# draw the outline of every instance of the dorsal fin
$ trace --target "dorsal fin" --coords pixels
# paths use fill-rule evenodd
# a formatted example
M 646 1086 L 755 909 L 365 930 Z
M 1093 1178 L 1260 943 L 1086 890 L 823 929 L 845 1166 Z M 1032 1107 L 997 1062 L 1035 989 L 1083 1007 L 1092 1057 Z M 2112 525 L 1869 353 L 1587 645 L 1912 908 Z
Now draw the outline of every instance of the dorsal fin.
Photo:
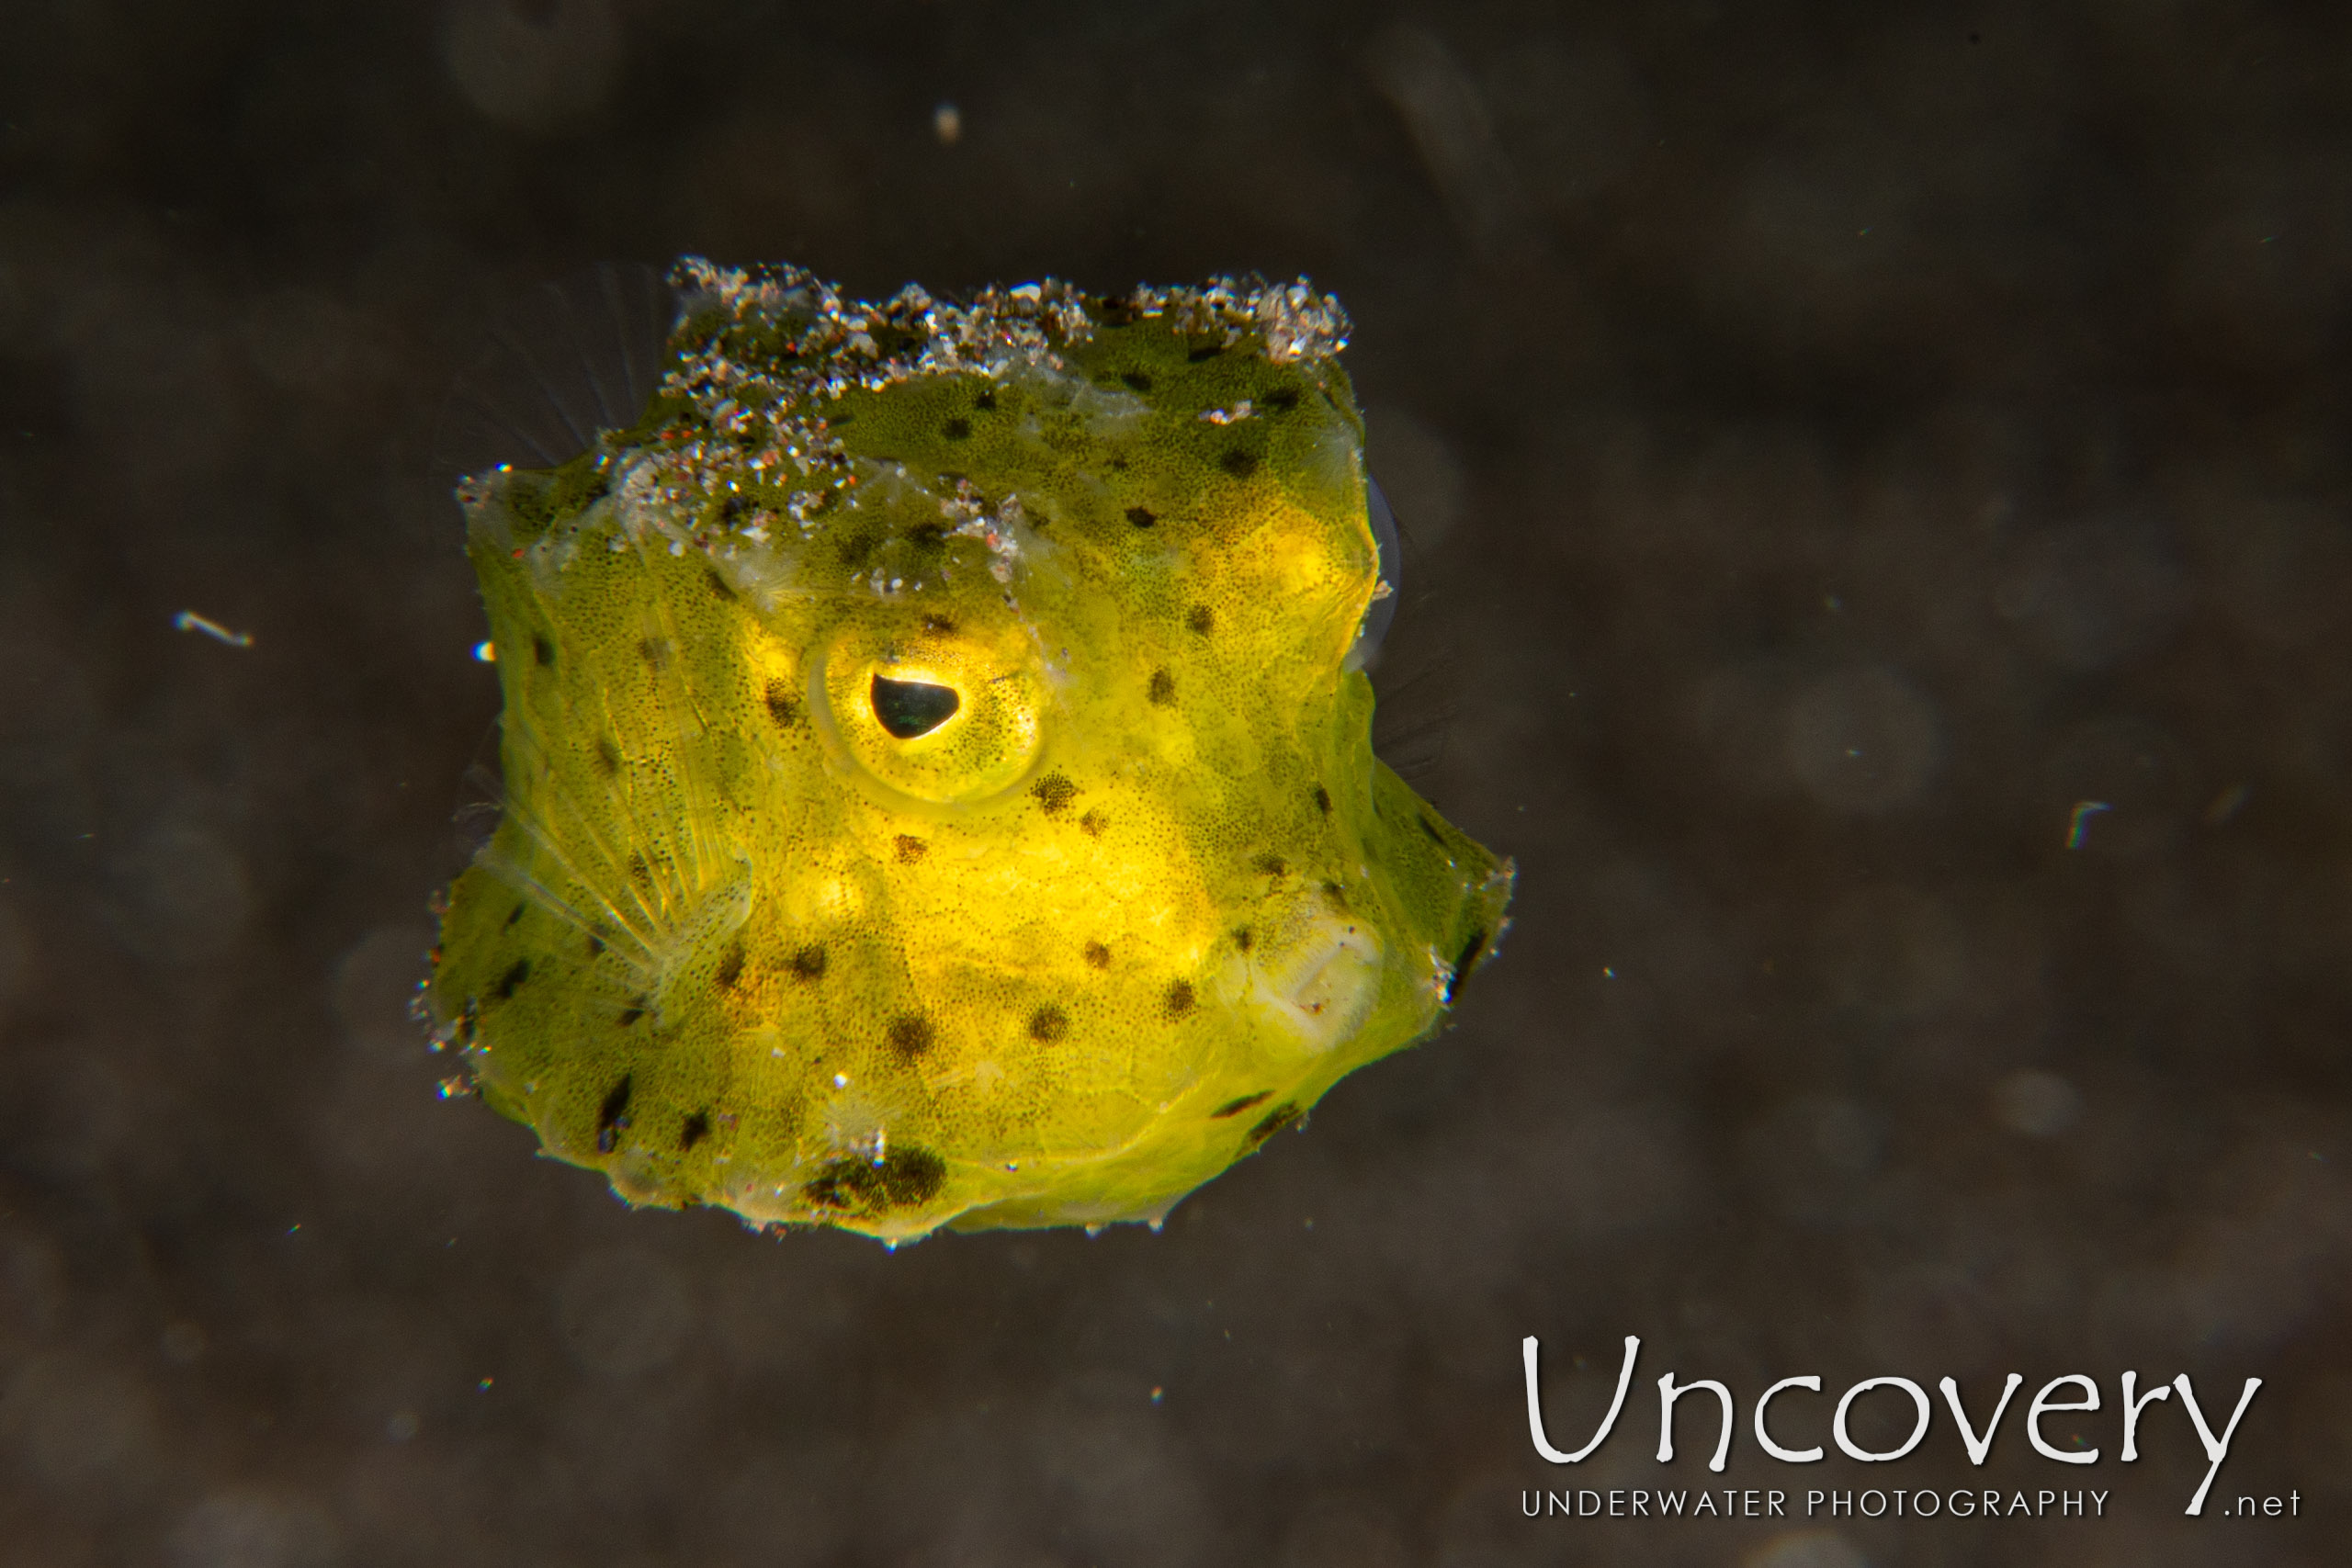
M 659 387 L 668 338 L 678 318 L 678 299 L 659 271 L 640 264 L 604 263 L 530 290 L 506 314 L 483 355 L 457 378 L 435 434 L 432 479 L 445 490 L 465 477 L 508 464 L 526 468 L 556 468 L 591 447 L 599 431 L 628 428 L 637 422 Z

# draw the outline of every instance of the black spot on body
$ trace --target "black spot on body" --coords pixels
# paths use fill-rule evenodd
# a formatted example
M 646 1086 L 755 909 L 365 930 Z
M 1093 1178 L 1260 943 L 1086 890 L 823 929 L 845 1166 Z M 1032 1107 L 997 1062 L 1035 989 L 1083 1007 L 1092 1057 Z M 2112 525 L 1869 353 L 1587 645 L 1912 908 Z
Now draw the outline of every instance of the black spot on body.
M 1263 853 L 1254 858 L 1252 864 L 1254 869 L 1261 874 L 1270 876 L 1280 876 L 1287 874 L 1289 868 L 1286 862 L 1281 856 L 1271 853 Z
M 925 1201 L 936 1194 L 944 1184 L 946 1166 L 938 1155 L 919 1146 L 903 1146 L 891 1150 L 880 1167 L 885 1194 L 892 1203 L 902 1206 Z
M 612 1154 L 617 1141 L 617 1134 L 629 1125 L 626 1113 L 632 1091 L 632 1077 L 625 1075 L 605 1097 L 598 1116 L 595 1146 L 600 1154 Z
M 1238 480 L 1245 480 L 1252 477 L 1261 466 L 1261 459 L 1256 454 L 1236 446 L 1227 450 L 1219 458 L 1219 467 L 1231 477 Z
M 690 1150 L 709 1134 L 710 1127 L 710 1118 L 707 1111 L 698 1111 L 687 1118 L 682 1129 L 680 1145 L 683 1150 Z
M 1216 357 L 1223 353 L 1225 347 L 1221 342 L 1199 344 L 1193 347 L 1187 353 L 1187 363 L 1192 364 L 1200 364 Z
M 1264 394 L 1260 400 L 1266 409 L 1278 413 L 1288 412 L 1295 407 L 1300 400 L 1298 392 L 1294 389 L 1285 387 L 1276 389 Z
M 1322 815 L 1329 816 L 1332 810 L 1332 800 L 1326 787 L 1318 784 L 1313 789 L 1312 797 L 1318 811 Z
M 993 412 L 997 406 L 997 400 L 993 389 L 984 389 L 976 395 L 974 401 L 974 409 L 984 412 Z
M 1245 926 L 1237 929 L 1234 933 L 1234 940 L 1237 949 L 1243 953 L 1248 953 L 1254 946 L 1254 933 L 1251 928 Z
M 912 547 L 920 554 L 934 554 L 945 548 L 945 529 L 938 524 L 924 523 L 909 529 L 905 536 Z
M 1212 1119 L 1225 1119 L 1229 1118 L 1261 1103 L 1270 1098 L 1272 1090 L 1263 1090 L 1230 1100 L 1212 1112 Z
M 1168 1017 L 1172 1020 L 1181 1019 L 1188 1015 L 1194 1008 L 1196 999 L 1193 987 L 1187 981 L 1180 979 L 1171 984 L 1165 996 L 1164 1006 Z
M 1192 608 L 1186 615 L 1186 626 L 1194 633 L 1205 636 L 1213 630 L 1215 620 L 1214 613 L 1208 606 L 1199 605 Z
M 790 728 L 799 716 L 799 705 L 789 682 L 780 676 L 768 681 L 764 693 L 764 704 L 773 722 L 780 728 Z
M 892 1146 L 881 1161 L 850 1158 L 833 1160 L 802 1189 L 802 1195 L 812 1206 L 836 1210 L 906 1207 L 927 1201 L 944 1185 L 945 1164 L 936 1154 L 916 1145 Z
M 1049 1005 L 1038 1008 L 1032 1015 L 1028 1023 L 1028 1033 L 1032 1039 L 1041 1043 L 1050 1043 L 1060 1040 L 1067 1033 L 1069 1022 L 1066 1013 L 1059 1008 Z
M 818 980 L 827 972 L 827 956 L 825 949 L 820 945 L 806 945 L 794 953 L 787 964 L 788 971 L 797 979 L 805 982 Z
M 556 654 L 554 647 L 548 638 L 542 635 L 535 635 L 533 641 L 535 656 L 537 663 L 543 667 L 550 667 L 555 663 Z
M 1041 777 L 1030 791 L 1046 815 L 1055 816 L 1066 810 L 1080 791 L 1064 774 L 1054 773 Z
M 1253 1149 L 1263 1144 L 1268 1138 L 1298 1120 L 1300 1113 L 1298 1107 L 1293 1102 L 1285 1101 L 1276 1107 L 1252 1126 L 1246 1137 L 1247 1146 Z
M 1171 705 L 1175 699 L 1175 682 L 1171 673 L 1164 669 L 1155 670 L 1149 681 L 1148 695 L 1150 702 L 1157 705 Z
M 911 863 L 921 861 L 927 852 L 927 841 L 912 835 L 901 834 L 895 837 L 894 845 L 896 859 L 900 863 Z
M 1147 394 L 1151 391 L 1153 384 L 1151 378 L 1147 373 L 1131 371 L 1121 374 L 1120 378 L 1130 389 L 1139 394 Z
M 1130 524 L 1138 528 L 1148 528 L 1155 525 L 1158 520 L 1157 514 L 1143 506 L 1135 506 L 1126 509 L 1125 515 Z
M 947 440 L 957 441 L 968 438 L 972 428 L 969 421 L 959 417 L 948 420 L 942 427 L 942 434 Z
M 510 1000 L 517 988 L 530 976 L 531 965 L 528 957 L 516 960 L 503 975 L 493 988 L 493 995 L 501 1001 Z
M 935 1029 L 928 1018 L 917 1013 L 900 1014 L 888 1024 L 886 1038 L 892 1052 L 903 1061 L 912 1061 L 926 1054 L 935 1043 Z
M 521 921 L 527 906 L 519 902 L 512 910 L 504 922 L 505 928 L 511 929 Z
M 1091 941 L 1085 943 L 1082 951 L 1085 961 L 1091 966 L 1105 970 L 1111 963 L 1111 953 L 1107 946 L 1099 942 Z
M 1467 975 L 1484 949 L 1487 935 L 1484 927 L 1474 930 L 1453 964 L 1443 987 L 1442 1001 L 1448 1005 L 1452 1003 L 1461 982 Z
M 616 743 L 609 738 L 600 737 L 596 741 L 594 754 L 597 769 L 604 776 L 609 778 L 616 775 L 622 768 L 622 758 Z
M 925 614 L 921 623 L 924 632 L 942 636 L 954 634 L 957 628 L 956 623 L 949 616 L 936 614 Z
M 714 975 L 715 983 L 720 990 L 731 990 L 741 978 L 745 963 L 745 950 L 740 942 L 731 945 L 722 958 Z

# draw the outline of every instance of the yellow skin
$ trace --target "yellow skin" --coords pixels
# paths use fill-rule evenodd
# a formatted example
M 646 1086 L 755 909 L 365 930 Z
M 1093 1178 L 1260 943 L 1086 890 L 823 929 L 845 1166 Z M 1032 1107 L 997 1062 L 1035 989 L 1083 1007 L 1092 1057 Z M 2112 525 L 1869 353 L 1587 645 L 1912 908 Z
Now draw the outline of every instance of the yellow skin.
M 1378 582 L 1355 411 L 1331 330 L 1300 348 L 1276 299 L 1138 292 L 1132 306 L 1057 288 L 983 296 L 949 344 L 926 298 L 859 307 L 795 274 L 741 275 L 688 264 L 702 289 L 673 344 L 669 383 L 643 421 L 558 471 L 489 477 L 468 493 L 471 540 L 503 686 L 506 814 L 490 847 L 452 889 L 431 998 L 484 1099 L 636 1203 L 723 1205 L 752 1223 L 829 1224 L 896 1242 L 934 1230 L 1149 1220 L 1305 1113 L 1340 1076 L 1430 1032 L 1501 930 L 1511 871 L 1420 802 L 1370 750 L 1373 690 L 1348 653 Z M 893 709 L 909 686 L 953 692 L 955 712 L 925 733 L 895 734 L 936 716 Z M 799 378 L 752 419 L 763 356 Z

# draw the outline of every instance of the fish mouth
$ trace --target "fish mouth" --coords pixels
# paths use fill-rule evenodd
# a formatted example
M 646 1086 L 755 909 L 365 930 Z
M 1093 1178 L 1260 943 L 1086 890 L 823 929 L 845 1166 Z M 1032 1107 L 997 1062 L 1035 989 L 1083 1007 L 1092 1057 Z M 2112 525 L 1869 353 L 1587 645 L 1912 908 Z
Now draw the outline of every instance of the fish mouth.
M 1271 933 L 1228 963 L 1222 988 L 1238 1008 L 1273 1026 L 1278 1034 L 1309 1055 L 1325 1055 L 1354 1035 L 1377 1000 L 1385 966 L 1384 945 L 1375 929 L 1363 919 L 1329 908 L 1310 895 L 1301 895 L 1272 924 Z

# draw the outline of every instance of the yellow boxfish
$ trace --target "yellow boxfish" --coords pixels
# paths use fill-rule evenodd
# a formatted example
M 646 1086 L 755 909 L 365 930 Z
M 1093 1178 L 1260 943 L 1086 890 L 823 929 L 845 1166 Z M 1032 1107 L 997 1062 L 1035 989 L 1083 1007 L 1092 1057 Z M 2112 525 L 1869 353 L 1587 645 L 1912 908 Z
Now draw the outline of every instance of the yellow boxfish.
M 1337 301 L 1307 287 L 1228 279 L 1105 298 L 1050 281 L 944 301 L 911 286 L 884 304 L 855 301 L 795 267 L 725 268 L 690 257 L 673 275 L 676 303 L 643 406 L 611 412 L 564 462 L 478 471 L 458 485 L 503 692 L 503 816 L 449 896 L 428 1002 L 480 1096 L 637 1204 L 724 1206 L 754 1224 L 830 1224 L 896 1242 L 933 1231 L 1148 1221 L 1300 1117 L 1345 1073 L 1430 1033 L 1501 933 L 1512 868 L 1447 823 L 1373 755 L 1365 641 L 1388 596 Z

